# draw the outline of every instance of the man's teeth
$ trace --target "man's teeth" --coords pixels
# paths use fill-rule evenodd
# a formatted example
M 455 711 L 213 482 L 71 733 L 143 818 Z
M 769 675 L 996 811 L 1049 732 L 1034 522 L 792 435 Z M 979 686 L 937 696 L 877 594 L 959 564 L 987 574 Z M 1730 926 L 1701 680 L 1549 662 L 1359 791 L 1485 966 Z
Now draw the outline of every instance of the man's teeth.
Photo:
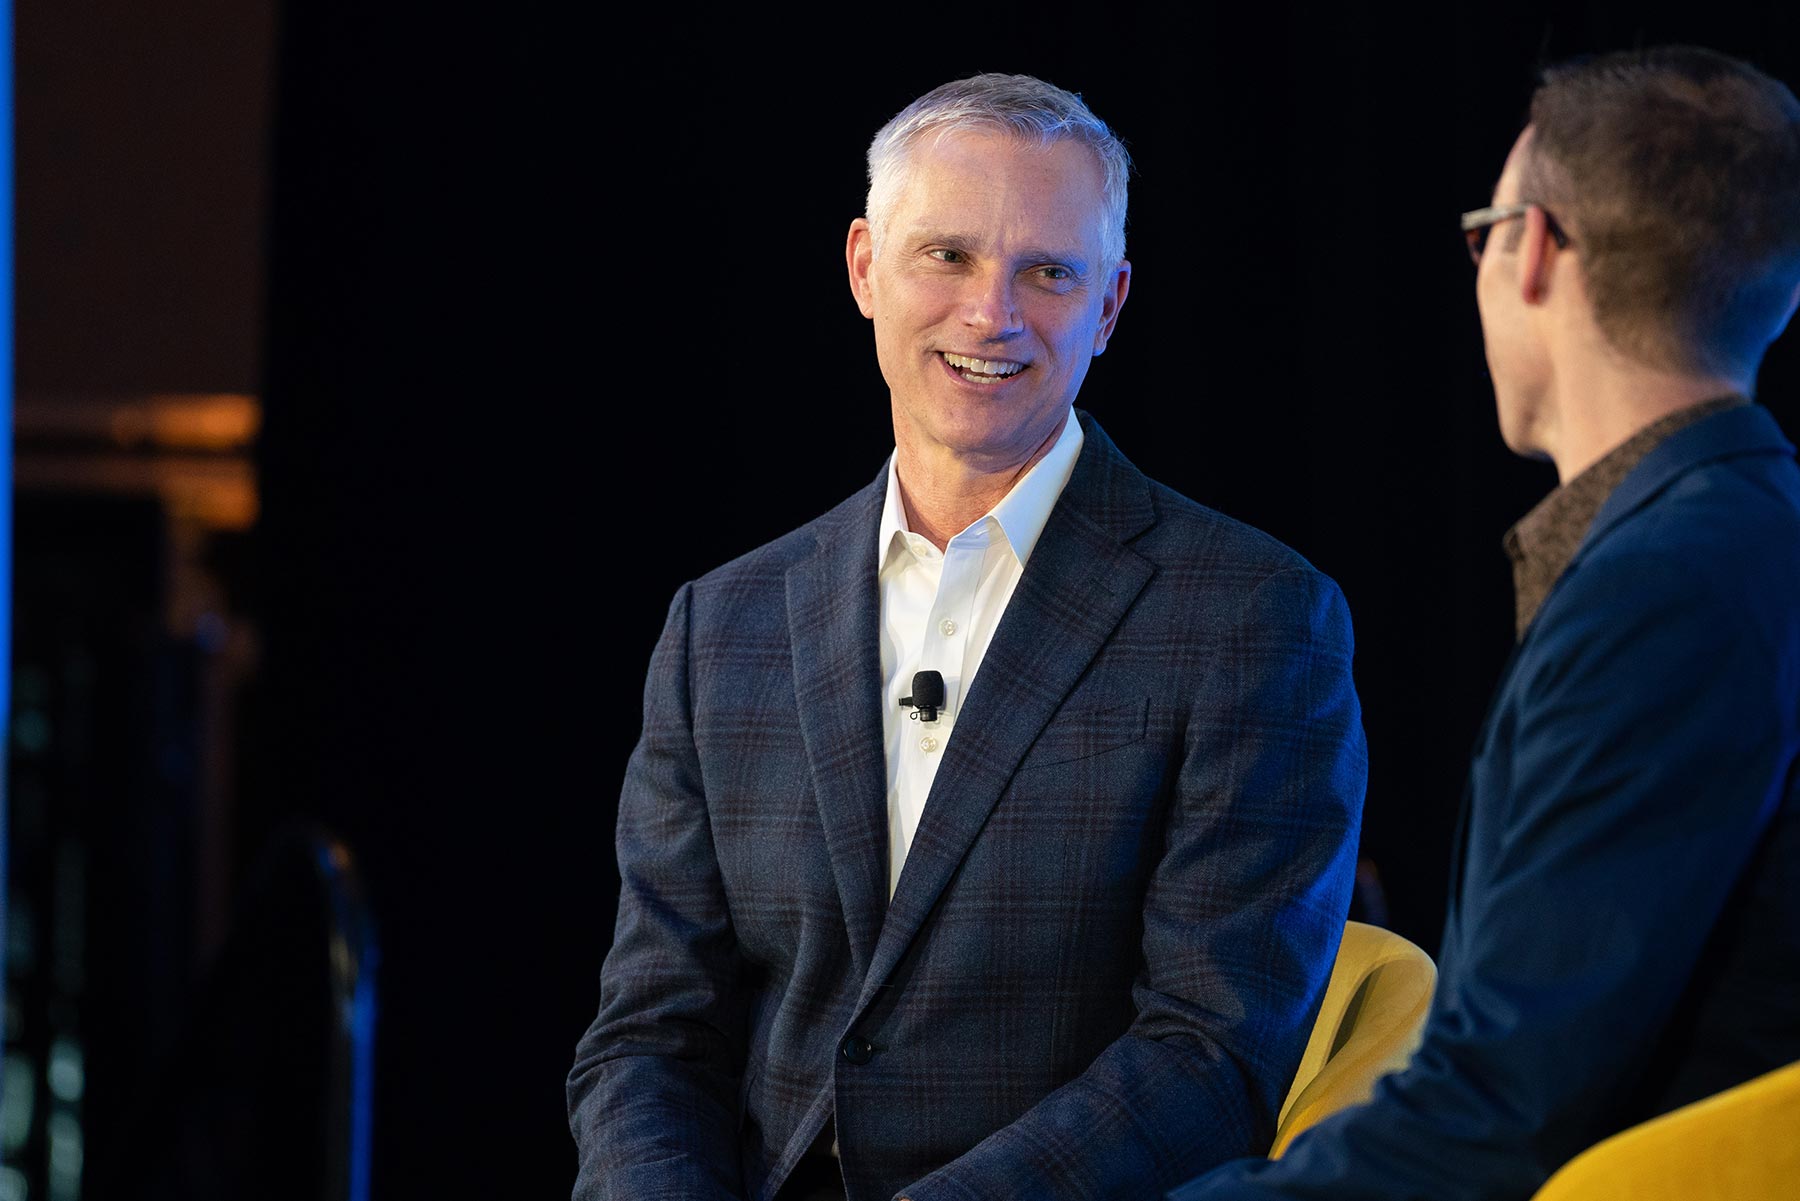
M 1023 369 L 1023 364 L 1011 362 L 987 360 L 963 356 L 946 352 L 943 356 L 948 364 L 964 373 L 992 377 L 1003 377 L 1012 375 Z

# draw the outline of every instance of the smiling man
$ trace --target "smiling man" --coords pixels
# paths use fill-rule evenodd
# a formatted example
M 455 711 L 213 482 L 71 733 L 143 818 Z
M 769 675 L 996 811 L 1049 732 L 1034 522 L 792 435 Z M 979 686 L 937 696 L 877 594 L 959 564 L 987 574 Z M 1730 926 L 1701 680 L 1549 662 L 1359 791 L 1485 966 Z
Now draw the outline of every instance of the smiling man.
M 1029 76 L 982 75 L 938 87 L 890 120 L 870 145 L 867 214 L 852 221 L 845 249 L 851 290 L 872 328 L 893 417 L 894 451 L 867 487 L 819 519 L 681 588 L 648 672 L 643 735 L 626 771 L 616 836 L 622 887 L 615 941 L 602 970 L 600 1012 L 580 1043 L 568 1090 L 582 1198 L 910 1201 L 1147 1197 L 1223 1160 L 1263 1149 L 1306 1041 L 1348 910 L 1366 768 L 1347 609 L 1337 587 L 1288 548 L 1141 475 L 1074 400 L 1127 299 L 1125 147 L 1076 95 Z

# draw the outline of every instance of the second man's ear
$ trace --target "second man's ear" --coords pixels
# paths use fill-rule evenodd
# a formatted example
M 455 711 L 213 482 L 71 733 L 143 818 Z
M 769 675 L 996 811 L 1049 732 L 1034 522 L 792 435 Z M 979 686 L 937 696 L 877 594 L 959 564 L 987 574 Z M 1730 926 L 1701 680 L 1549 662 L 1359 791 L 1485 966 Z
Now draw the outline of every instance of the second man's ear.
M 1550 273 L 1557 255 L 1561 253 L 1552 234 L 1545 210 L 1535 204 L 1528 208 L 1522 219 L 1524 228 L 1520 249 L 1520 286 L 1523 299 L 1530 304 L 1540 304 L 1549 295 Z

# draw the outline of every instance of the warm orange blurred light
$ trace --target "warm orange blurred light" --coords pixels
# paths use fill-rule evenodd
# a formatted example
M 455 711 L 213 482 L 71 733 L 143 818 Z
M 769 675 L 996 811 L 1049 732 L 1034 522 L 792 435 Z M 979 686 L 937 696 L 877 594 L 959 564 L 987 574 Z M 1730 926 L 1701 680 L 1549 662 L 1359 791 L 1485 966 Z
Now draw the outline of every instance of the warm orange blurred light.
M 112 419 L 112 437 L 118 445 L 129 446 L 147 441 L 164 448 L 222 452 L 249 447 L 260 428 L 260 406 L 254 396 L 231 394 L 173 394 L 152 396 L 148 400 L 119 407 Z
M 260 511 L 256 472 L 250 453 L 262 422 L 259 398 L 248 394 L 153 394 L 134 398 L 20 396 L 15 407 L 15 485 L 19 488 L 159 495 L 171 517 L 210 529 L 240 531 L 252 528 Z

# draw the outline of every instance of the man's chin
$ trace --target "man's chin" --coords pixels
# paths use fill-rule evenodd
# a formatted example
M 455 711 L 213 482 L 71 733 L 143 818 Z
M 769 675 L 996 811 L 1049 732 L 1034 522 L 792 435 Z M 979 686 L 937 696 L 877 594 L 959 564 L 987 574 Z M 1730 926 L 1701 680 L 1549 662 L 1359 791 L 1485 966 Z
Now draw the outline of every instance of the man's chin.
M 1552 457 L 1549 451 L 1539 439 L 1522 430 L 1510 429 L 1502 422 L 1501 431 L 1502 441 L 1509 451 L 1522 458 L 1537 461 L 1551 461 Z

